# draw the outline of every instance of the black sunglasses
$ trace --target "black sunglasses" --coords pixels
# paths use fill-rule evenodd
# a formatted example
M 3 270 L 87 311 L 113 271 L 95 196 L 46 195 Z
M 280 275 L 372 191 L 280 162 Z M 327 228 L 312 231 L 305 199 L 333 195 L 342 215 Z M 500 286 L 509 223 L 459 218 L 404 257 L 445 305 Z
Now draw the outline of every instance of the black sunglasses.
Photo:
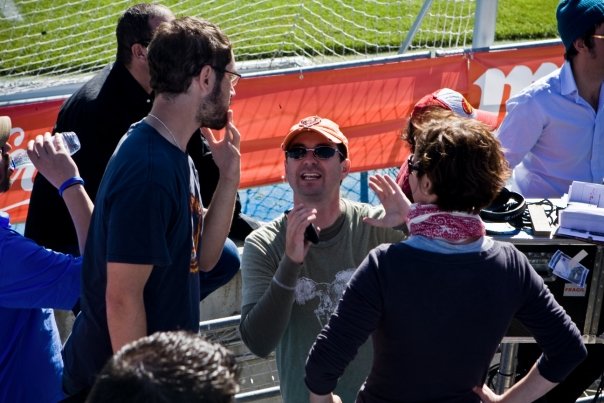
M 409 173 L 413 172 L 414 171 L 418 172 L 418 174 L 422 174 L 424 172 L 422 167 L 421 167 L 419 163 L 414 163 L 413 160 L 413 154 L 410 154 L 407 160 L 408 169 Z
M 286 156 L 295 160 L 299 160 L 304 158 L 306 156 L 307 152 L 312 151 L 314 157 L 320 160 L 326 160 L 331 158 L 337 153 L 344 157 L 342 153 L 338 149 L 328 146 L 318 146 L 314 148 L 308 148 L 299 146 L 295 146 L 286 151 L 285 152 Z

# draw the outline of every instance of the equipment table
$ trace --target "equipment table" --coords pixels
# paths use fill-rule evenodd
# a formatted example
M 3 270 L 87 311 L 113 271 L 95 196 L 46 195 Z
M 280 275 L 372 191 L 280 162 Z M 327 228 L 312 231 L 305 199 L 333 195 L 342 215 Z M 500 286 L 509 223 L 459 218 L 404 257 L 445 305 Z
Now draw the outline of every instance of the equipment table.
M 604 302 L 604 245 L 568 238 L 553 238 L 549 236 L 533 236 L 527 231 L 521 231 L 517 234 L 510 236 L 494 236 L 498 240 L 510 242 L 526 255 L 534 268 L 540 274 L 558 302 L 566 311 L 581 331 L 585 344 L 604 343 L 604 322 L 601 318 Z M 497 377 L 497 393 L 502 393 L 513 384 L 515 376 L 515 366 L 518 343 L 534 343 L 535 341 L 526 329 L 518 322 L 513 322 L 502 342 L 501 351 L 500 369 Z M 558 249 L 572 258 L 583 250 L 587 255 L 579 262 L 590 270 L 584 289 L 554 275 L 548 267 L 549 260 Z

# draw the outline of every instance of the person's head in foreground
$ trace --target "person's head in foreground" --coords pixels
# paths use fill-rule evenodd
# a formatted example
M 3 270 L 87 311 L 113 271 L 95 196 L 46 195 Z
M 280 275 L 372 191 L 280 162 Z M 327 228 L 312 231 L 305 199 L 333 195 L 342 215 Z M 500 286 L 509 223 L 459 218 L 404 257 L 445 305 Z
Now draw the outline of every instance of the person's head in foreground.
M 119 350 L 105 366 L 99 375 L 88 398 L 88 403 L 115 402 L 133 403 L 138 402 L 179 402 L 224 403 L 233 402 L 238 389 L 238 370 L 235 358 L 232 353 L 221 345 L 204 340 L 199 334 L 181 331 L 158 332 L 130 343 Z
M 499 143 L 487 126 L 479 121 L 460 117 L 451 112 L 446 115 L 439 111 L 439 118 L 426 121 L 416 132 L 414 153 L 409 156 L 408 164 L 410 173 L 409 184 L 415 203 L 434 203 L 443 211 L 460 211 L 478 215 L 481 209 L 489 205 L 503 187 L 509 175 L 509 168 Z
M 586 48 L 589 52 L 590 56 L 595 59 L 596 55 L 595 50 L 597 41 L 604 43 L 604 7 L 604 1 L 600 0 L 561 0 L 556 11 L 558 31 L 565 48 L 565 59 L 572 62 L 575 57 L 579 54 L 579 48 Z
M 414 106 L 409 119 L 407 127 L 403 131 L 401 135 L 402 140 L 408 143 L 411 154 L 415 149 L 415 134 L 419 127 L 431 120 L 436 119 L 443 119 L 452 112 L 456 115 L 465 118 L 474 119 L 483 123 L 491 130 L 496 130 L 498 123 L 498 114 L 474 108 L 472 106 L 460 92 L 447 88 L 442 88 L 421 98 Z M 413 201 L 409 186 L 408 179 L 409 171 L 406 162 L 401 167 L 396 181 L 409 199 Z

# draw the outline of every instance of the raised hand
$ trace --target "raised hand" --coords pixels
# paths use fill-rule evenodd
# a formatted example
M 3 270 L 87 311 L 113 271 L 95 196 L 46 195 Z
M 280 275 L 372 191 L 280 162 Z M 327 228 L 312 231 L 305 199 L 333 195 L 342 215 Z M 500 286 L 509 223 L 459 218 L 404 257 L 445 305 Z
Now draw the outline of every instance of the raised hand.
M 227 179 L 235 181 L 239 184 L 240 176 L 240 134 L 233 122 L 233 113 L 230 109 L 227 116 L 228 118 L 227 125 L 225 126 L 224 137 L 222 140 L 218 140 L 210 128 L 202 127 L 201 132 L 207 141 L 212 153 L 213 159 L 219 169 L 221 179 Z
M 27 152 L 30 159 L 39 172 L 55 187 L 59 188 L 64 181 L 72 177 L 79 176 L 79 171 L 64 143 L 63 138 L 61 133 L 56 133 L 54 137 L 48 132 L 43 135 L 38 135 L 35 139 L 28 141 Z
M 305 240 L 304 235 L 307 226 L 313 222 L 316 218 L 316 209 L 306 208 L 303 204 L 299 204 L 292 209 L 287 215 L 286 247 L 285 250 L 286 255 L 293 261 L 298 263 L 302 263 L 306 254 L 310 247 L 310 242 Z
M 411 203 L 407 197 L 405 196 L 400 188 L 390 176 L 378 175 L 370 177 L 369 187 L 376 193 L 386 213 L 382 218 L 376 219 L 368 217 L 364 217 L 364 222 L 377 227 L 396 227 L 403 224 L 408 214 Z

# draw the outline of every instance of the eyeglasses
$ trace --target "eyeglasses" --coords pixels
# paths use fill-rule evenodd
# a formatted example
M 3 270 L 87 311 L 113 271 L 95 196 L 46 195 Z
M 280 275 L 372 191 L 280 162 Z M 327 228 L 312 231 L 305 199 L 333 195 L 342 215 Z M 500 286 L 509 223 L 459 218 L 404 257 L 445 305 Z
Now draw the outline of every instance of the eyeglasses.
M 413 154 L 410 154 L 407 160 L 407 162 L 409 173 L 413 172 L 414 171 L 418 172 L 418 174 L 422 174 L 424 172 L 422 167 L 421 167 L 419 163 L 414 163 L 413 160 Z
M 212 66 L 216 71 L 219 71 L 229 75 L 229 78 L 233 87 L 235 87 L 240 79 L 242 78 L 242 75 L 236 72 L 233 72 L 226 69 L 220 69 L 216 67 Z
M 331 158 L 337 153 L 344 157 L 342 153 L 338 149 L 328 146 L 318 146 L 314 148 L 308 148 L 297 146 L 291 148 L 285 152 L 286 156 L 295 160 L 299 160 L 304 158 L 306 156 L 307 152 L 312 151 L 314 157 L 320 160 L 326 160 Z

